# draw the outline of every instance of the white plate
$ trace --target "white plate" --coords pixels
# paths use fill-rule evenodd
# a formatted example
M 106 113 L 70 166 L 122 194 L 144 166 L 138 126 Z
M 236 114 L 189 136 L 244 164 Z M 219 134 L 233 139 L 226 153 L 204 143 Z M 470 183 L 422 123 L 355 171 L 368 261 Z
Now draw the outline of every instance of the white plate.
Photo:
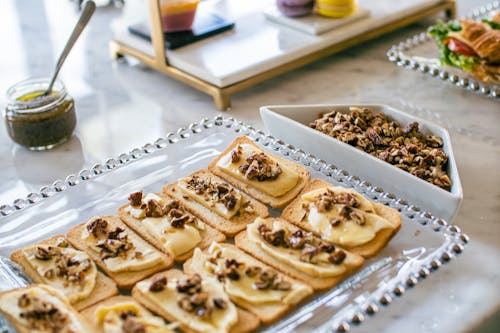
M 276 5 L 274 5 L 263 12 L 267 19 L 276 23 L 287 26 L 300 31 L 313 35 L 318 35 L 332 30 L 342 26 L 367 17 L 370 16 L 370 11 L 363 7 L 359 7 L 354 14 L 343 18 L 331 18 L 322 16 L 315 14 L 299 17 L 288 17 L 280 12 Z
M 386 105 L 333 105 L 299 105 L 293 106 L 287 105 L 265 106 L 260 109 L 261 117 L 266 127 L 274 136 L 329 162 L 341 169 L 348 170 L 352 174 L 383 188 L 384 192 L 389 192 L 410 202 L 420 208 L 430 212 L 436 216 L 451 222 L 455 216 L 463 197 L 462 188 L 456 165 L 449 135 L 446 129 L 432 123 L 404 113 Z M 308 124 L 317 119 L 319 114 L 335 110 L 343 113 L 348 112 L 350 106 L 366 107 L 376 112 L 380 111 L 402 125 L 415 121 L 419 123 L 421 131 L 426 134 L 433 134 L 442 138 L 444 143 L 443 149 L 449 158 L 448 167 L 448 173 L 453 185 L 450 192 L 442 189 L 396 167 L 309 127 Z

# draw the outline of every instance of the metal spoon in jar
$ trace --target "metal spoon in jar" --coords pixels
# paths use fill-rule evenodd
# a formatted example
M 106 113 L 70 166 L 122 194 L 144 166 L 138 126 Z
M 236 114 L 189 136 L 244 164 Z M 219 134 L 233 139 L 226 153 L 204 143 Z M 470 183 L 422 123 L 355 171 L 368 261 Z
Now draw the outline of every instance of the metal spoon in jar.
M 85 4 L 79 19 L 77 23 L 60 56 L 58 60 L 52 77 L 49 85 L 46 91 L 42 96 L 46 96 L 51 94 L 53 85 L 62 66 L 73 46 L 79 37 L 81 33 L 89 21 L 93 14 L 95 10 L 96 6 L 94 2 L 89 0 Z

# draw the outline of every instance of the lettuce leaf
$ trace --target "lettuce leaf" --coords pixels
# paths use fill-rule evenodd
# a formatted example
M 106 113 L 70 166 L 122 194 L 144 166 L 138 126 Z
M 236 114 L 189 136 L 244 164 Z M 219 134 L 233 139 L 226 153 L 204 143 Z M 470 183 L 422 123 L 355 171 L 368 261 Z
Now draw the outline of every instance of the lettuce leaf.
M 447 58 L 449 60 L 449 64 L 453 66 L 458 67 L 466 71 L 470 72 L 473 70 L 477 63 L 477 57 L 469 56 L 462 55 L 452 51 L 449 51 Z
M 428 31 L 429 35 L 433 37 L 440 43 L 448 37 L 448 33 L 452 31 L 461 31 L 462 29 L 458 21 L 451 21 L 447 23 L 444 22 L 440 20 L 438 20 L 435 26 L 430 27 Z
M 447 45 L 442 43 L 448 37 L 448 33 L 452 31 L 459 31 L 462 29 L 460 25 L 457 21 L 453 21 L 446 23 L 439 20 L 435 26 L 431 27 L 428 31 L 429 35 L 433 37 L 436 41 L 439 51 L 439 57 L 440 61 L 443 65 L 447 65 L 457 67 L 469 72 L 473 70 L 477 63 L 478 59 L 472 56 L 467 56 L 459 54 L 448 49 Z
M 500 24 L 493 21 L 487 19 L 483 19 L 482 22 L 486 23 L 491 26 L 491 28 L 496 30 L 500 30 Z

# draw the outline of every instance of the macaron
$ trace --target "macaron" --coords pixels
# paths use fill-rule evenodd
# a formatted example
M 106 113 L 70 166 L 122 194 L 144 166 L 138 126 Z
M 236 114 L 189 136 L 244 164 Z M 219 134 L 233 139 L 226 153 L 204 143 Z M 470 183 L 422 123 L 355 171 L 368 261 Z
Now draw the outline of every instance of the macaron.
M 304 16 L 312 13 L 314 2 L 314 0 L 277 0 L 276 4 L 281 13 L 287 16 L 294 17 L 300 16 Z
M 316 0 L 315 10 L 317 14 L 328 17 L 339 18 L 345 17 L 353 14 L 357 9 L 357 0 Z

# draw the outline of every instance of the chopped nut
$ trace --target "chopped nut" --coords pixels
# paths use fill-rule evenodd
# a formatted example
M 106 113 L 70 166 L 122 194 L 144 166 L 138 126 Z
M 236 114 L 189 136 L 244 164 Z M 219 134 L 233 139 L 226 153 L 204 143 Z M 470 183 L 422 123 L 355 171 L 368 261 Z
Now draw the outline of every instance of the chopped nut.
M 142 204 L 142 200 L 143 194 L 142 192 L 134 192 L 129 195 L 128 199 L 131 206 L 139 206 Z
M 342 220 L 339 218 L 332 218 L 331 220 L 330 218 L 330 222 L 329 220 L 331 226 L 335 227 L 339 225 L 340 225 L 340 224 Z
M 227 308 L 227 303 L 224 299 L 220 298 L 213 298 L 213 300 L 212 300 L 215 307 L 222 310 Z
M 154 199 L 152 199 L 147 201 L 146 205 L 145 214 L 148 217 L 152 217 L 156 218 L 161 217 L 164 215 L 163 208 L 161 204 L 161 203 Z
M 154 292 L 159 292 L 164 290 L 167 284 L 167 276 L 166 278 L 165 274 L 154 279 L 151 284 L 149 288 L 149 291 Z
M 55 332 L 61 332 L 67 325 L 68 317 L 60 311 L 55 305 L 32 296 L 23 293 L 18 302 L 19 307 L 23 309 L 20 313 L 19 316 L 28 322 L 28 328 L 32 330 Z
M 239 166 L 239 169 L 247 179 L 260 181 L 273 180 L 277 178 L 282 172 L 281 168 L 278 163 L 275 163 L 270 160 L 265 153 L 261 152 L 262 153 L 253 153 L 246 158 L 245 162 Z
M 229 184 L 220 182 L 214 182 L 209 179 L 205 179 L 195 175 L 189 178 L 186 184 L 188 188 L 192 190 L 197 194 L 203 196 L 205 201 L 207 201 L 211 207 L 215 206 L 215 203 L 218 202 L 222 203 L 229 211 L 235 208 L 238 201 L 241 197 Z
M 343 262 L 346 257 L 346 253 L 345 252 L 341 250 L 338 250 L 331 254 L 328 259 L 332 264 L 339 265 Z
M 190 302 L 195 306 L 197 306 L 204 305 L 208 299 L 208 294 L 203 292 L 201 292 L 193 295 L 189 298 Z
M 185 278 L 182 279 L 177 281 L 177 291 L 181 293 L 185 293 L 189 295 L 192 295 L 196 293 L 201 291 L 201 284 L 202 280 L 200 275 L 198 274 L 193 274 L 192 276 Z
M 193 312 L 195 308 L 195 307 L 190 301 L 190 300 L 189 296 L 184 296 L 180 298 L 179 299 L 177 302 L 178 306 L 182 309 L 188 312 Z
M 315 263 L 316 260 L 314 258 L 319 252 L 319 247 L 313 246 L 307 246 L 301 251 L 300 260 L 302 261 L 310 263 Z
M 250 277 L 253 277 L 260 273 L 262 269 L 260 266 L 250 266 L 245 269 L 245 274 Z
M 34 256 L 38 259 L 41 260 L 48 260 L 52 258 L 53 256 L 53 254 L 51 250 L 50 252 L 50 247 L 46 248 L 41 246 L 38 246 L 36 249 Z
M 426 136 L 421 133 L 417 122 L 412 122 L 403 127 L 398 123 L 389 119 L 383 113 L 375 113 L 368 109 L 352 108 L 349 113 L 342 113 L 335 111 L 324 114 L 309 126 L 345 143 L 349 144 L 416 176 L 432 183 L 446 190 L 450 190 L 452 184 L 445 181 L 440 181 L 441 176 L 447 175 L 447 165 L 448 159 L 442 148 L 444 143 L 440 137 L 431 135 Z M 435 173 L 429 176 L 432 167 L 439 169 Z
M 333 244 L 327 243 L 323 243 L 319 246 L 319 250 L 328 253 L 333 253 L 331 252 L 335 251 L 335 246 Z
M 44 276 L 45 278 L 49 279 L 49 280 L 54 278 L 55 275 L 54 270 L 55 269 L 47 269 L 49 270 L 45 271 Z
M 99 235 L 106 234 L 108 223 L 107 221 L 101 218 L 96 218 L 87 225 L 87 231 L 91 233 L 94 237 L 98 237 Z
M 18 305 L 21 309 L 22 308 L 26 307 L 30 305 L 31 301 L 28 295 L 23 293 L 19 299 L 18 301 Z
M 56 244 L 58 247 L 65 248 L 69 246 L 69 245 L 65 238 L 63 237 L 61 237 L 57 239 Z
M 242 153 L 242 149 L 241 146 L 237 146 L 236 148 L 231 151 L 231 159 L 232 163 L 236 163 L 239 162 L 241 153 Z

